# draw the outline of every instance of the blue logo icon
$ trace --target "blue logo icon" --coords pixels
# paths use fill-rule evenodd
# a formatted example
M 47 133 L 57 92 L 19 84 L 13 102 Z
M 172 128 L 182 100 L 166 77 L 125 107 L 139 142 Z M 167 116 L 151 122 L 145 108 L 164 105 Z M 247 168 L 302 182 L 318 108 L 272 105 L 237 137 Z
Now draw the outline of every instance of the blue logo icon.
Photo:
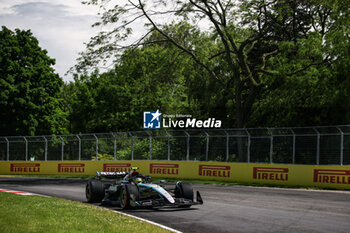
M 157 111 L 147 111 L 143 113 L 143 127 L 146 129 L 157 129 L 161 128 L 161 114 L 158 109 Z

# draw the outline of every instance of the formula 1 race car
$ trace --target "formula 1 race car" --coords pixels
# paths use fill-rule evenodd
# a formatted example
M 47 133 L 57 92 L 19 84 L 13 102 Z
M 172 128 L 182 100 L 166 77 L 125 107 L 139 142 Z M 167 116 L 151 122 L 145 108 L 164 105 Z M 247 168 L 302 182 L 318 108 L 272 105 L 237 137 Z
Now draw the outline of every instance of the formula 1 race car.
M 102 205 L 108 205 L 119 206 L 124 209 L 128 209 L 142 207 L 160 207 L 164 206 L 181 207 L 189 208 L 193 205 L 199 205 L 204 203 L 198 190 L 196 193 L 196 201 L 194 201 L 194 195 L 192 185 L 189 183 L 184 183 L 180 181 L 177 182 L 174 189 L 170 189 L 161 184 L 151 184 L 151 176 L 144 176 L 137 171 L 138 168 L 132 168 L 132 170 L 128 172 L 97 172 L 95 179 L 89 180 L 86 186 L 86 198 L 89 203 L 102 203 Z M 115 179 L 115 182 L 109 182 L 101 178 L 106 178 Z

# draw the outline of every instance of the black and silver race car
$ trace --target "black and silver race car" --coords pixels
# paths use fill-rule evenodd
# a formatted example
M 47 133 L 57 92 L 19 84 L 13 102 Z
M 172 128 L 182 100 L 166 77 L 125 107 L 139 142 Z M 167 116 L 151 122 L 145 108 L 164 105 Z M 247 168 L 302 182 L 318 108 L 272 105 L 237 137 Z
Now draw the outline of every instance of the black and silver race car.
M 196 193 L 196 201 L 194 201 L 194 194 L 192 186 L 190 183 L 185 183 L 178 181 L 173 189 L 170 189 L 161 184 L 152 184 L 150 176 L 145 176 L 139 173 L 135 167 L 129 172 L 97 172 L 95 179 L 89 180 L 86 186 L 86 197 L 88 202 L 93 203 L 100 203 L 107 205 L 113 205 L 122 207 L 124 209 L 128 209 L 142 207 L 160 207 L 164 206 L 181 207 L 190 207 L 193 205 L 199 205 L 204 203 L 198 190 Z M 103 178 L 109 178 L 116 180 L 113 182 L 109 182 L 101 179 Z

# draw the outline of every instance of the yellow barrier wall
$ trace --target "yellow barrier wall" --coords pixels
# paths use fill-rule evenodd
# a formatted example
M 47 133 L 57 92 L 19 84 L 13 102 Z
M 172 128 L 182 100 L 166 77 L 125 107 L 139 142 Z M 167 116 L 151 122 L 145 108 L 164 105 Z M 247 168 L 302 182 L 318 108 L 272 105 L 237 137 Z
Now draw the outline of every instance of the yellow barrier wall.
M 245 163 L 204 162 L 184 161 L 63 161 L 40 161 L 26 162 L 22 161 L 14 162 L 0 161 L 0 174 L 4 175 L 13 174 L 34 174 L 77 175 L 93 175 L 98 171 L 128 171 L 131 167 L 136 166 L 140 168 L 140 172 L 153 177 L 183 179 L 195 179 L 224 181 L 249 183 L 307 186 L 313 186 L 340 189 L 350 189 L 350 166 L 331 166 L 301 165 L 267 164 Z

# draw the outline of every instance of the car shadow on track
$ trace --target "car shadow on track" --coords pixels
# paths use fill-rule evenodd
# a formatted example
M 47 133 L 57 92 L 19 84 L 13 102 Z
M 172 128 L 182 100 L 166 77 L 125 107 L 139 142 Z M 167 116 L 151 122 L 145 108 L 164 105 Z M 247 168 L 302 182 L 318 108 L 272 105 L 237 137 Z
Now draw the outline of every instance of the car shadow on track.
M 116 211 L 127 213 L 134 213 L 151 212 L 169 212 L 186 211 L 195 211 L 200 209 L 198 208 L 165 208 L 167 207 L 159 208 L 139 208 L 135 209 L 123 210 L 122 208 L 118 207 L 111 207 L 99 205 L 102 207 L 103 207 Z

